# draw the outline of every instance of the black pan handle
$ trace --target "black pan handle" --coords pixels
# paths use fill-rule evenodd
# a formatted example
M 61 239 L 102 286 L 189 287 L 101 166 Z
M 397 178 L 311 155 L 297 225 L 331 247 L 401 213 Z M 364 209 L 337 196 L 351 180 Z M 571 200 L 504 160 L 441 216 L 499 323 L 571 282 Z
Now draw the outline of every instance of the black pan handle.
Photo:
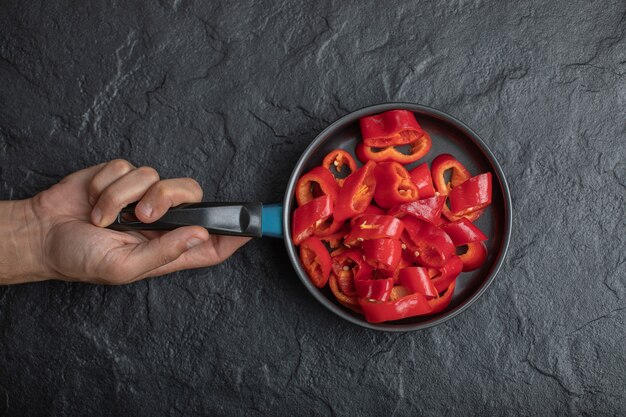
M 202 202 L 183 204 L 172 208 L 158 220 L 150 224 L 140 222 L 135 215 L 135 205 L 129 205 L 120 212 L 115 221 L 109 228 L 120 231 L 143 230 L 172 230 L 182 226 L 196 225 L 204 227 L 212 234 L 238 236 L 261 237 L 262 231 L 262 203 L 216 203 Z

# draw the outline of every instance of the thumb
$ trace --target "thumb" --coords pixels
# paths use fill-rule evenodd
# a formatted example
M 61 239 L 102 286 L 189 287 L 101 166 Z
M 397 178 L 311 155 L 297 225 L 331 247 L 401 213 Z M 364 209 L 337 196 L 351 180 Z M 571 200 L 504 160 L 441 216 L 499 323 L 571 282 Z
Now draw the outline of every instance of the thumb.
M 198 226 L 187 226 L 168 232 L 161 236 L 137 245 L 134 247 L 124 261 L 123 269 L 126 271 L 126 275 L 132 277 L 131 282 L 145 277 L 150 271 L 168 264 L 174 261 L 189 249 L 202 243 L 209 239 L 209 235 L 206 229 Z

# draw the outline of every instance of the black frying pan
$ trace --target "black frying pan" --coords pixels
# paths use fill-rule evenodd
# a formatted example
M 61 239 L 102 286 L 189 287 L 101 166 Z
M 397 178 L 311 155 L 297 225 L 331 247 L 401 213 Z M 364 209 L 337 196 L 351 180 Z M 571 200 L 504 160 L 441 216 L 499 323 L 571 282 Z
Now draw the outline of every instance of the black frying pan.
M 283 237 L 290 260 L 303 284 L 316 299 L 335 314 L 351 322 L 367 328 L 388 331 L 406 331 L 424 329 L 441 323 L 461 313 L 480 297 L 494 279 L 504 260 L 511 235 L 512 215 L 510 192 L 502 169 L 491 152 L 477 134 L 460 121 L 440 111 L 421 105 L 405 103 L 386 103 L 368 107 L 351 113 L 336 121 L 319 134 L 303 153 L 296 165 L 288 182 L 283 204 L 264 205 L 260 203 L 204 203 L 186 204 L 170 209 L 157 223 L 143 224 L 134 217 L 132 208 L 125 208 L 111 227 L 117 230 L 168 230 L 187 225 L 199 225 L 207 228 L 209 233 L 258 237 Z M 492 203 L 476 223 L 487 237 L 488 258 L 480 269 L 462 274 L 458 279 L 454 295 L 450 305 L 446 310 L 431 316 L 409 318 L 390 323 L 374 324 L 366 322 L 362 315 L 355 313 L 336 302 L 328 287 L 319 290 L 312 284 L 300 264 L 298 249 L 292 243 L 290 226 L 292 213 L 296 206 L 294 189 L 298 178 L 312 168 L 321 164 L 325 155 L 334 149 L 342 148 L 354 155 L 355 146 L 361 138 L 358 119 L 394 109 L 405 109 L 413 112 L 423 129 L 429 133 L 432 139 L 432 148 L 425 158 L 408 166 L 408 170 L 424 162 L 431 162 L 434 157 L 443 153 L 450 153 L 466 166 L 473 175 L 489 171 L 493 174 Z

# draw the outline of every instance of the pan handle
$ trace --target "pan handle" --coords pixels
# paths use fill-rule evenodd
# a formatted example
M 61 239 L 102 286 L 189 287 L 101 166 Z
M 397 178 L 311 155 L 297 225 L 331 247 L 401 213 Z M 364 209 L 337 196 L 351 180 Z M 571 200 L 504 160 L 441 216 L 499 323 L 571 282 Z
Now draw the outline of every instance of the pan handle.
M 263 236 L 282 237 L 282 205 L 264 205 L 260 203 L 218 203 L 202 202 L 185 204 L 171 208 L 158 220 L 152 223 L 142 223 L 135 215 L 135 205 L 130 205 L 121 210 L 113 224 L 109 228 L 120 231 L 143 230 L 172 230 L 182 226 L 198 225 L 207 229 L 211 234 L 239 236 L 259 237 Z

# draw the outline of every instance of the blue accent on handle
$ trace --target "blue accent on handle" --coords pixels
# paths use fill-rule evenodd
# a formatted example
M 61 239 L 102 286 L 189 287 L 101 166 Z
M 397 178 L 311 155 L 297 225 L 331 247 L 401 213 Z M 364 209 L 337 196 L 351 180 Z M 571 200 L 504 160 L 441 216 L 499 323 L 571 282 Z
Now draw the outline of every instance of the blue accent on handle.
M 262 206 L 262 237 L 272 237 L 283 238 L 283 226 L 282 222 L 283 218 L 283 208 L 282 204 L 271 204 L 265 205 Z

